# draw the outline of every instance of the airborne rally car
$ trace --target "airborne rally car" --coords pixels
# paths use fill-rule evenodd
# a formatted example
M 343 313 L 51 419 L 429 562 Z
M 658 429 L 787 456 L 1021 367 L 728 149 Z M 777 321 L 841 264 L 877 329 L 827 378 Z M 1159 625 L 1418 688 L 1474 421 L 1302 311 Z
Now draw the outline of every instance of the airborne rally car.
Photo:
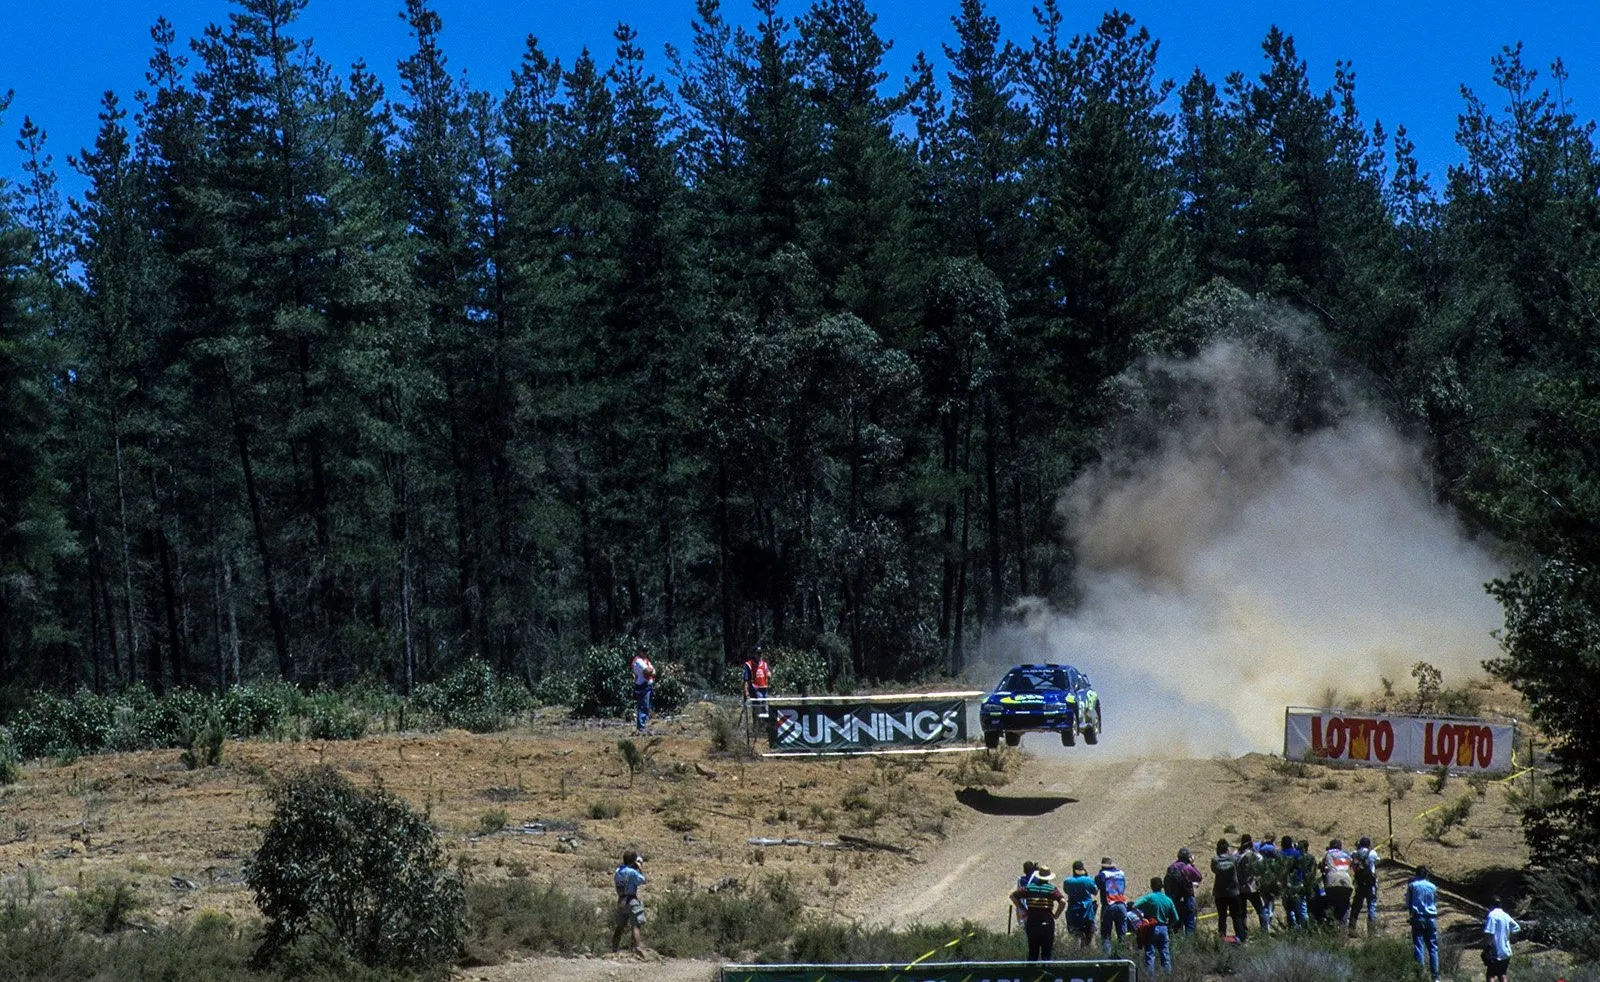
M 998 747 L 1002 734 L 1008 746 L 1017 746 L 1024 732 L 1058 732 L 1064 746 L 1074 746 L 1080 731 L 1088 744 L 1096 744 L 1101 730 L 1101 709 L 1098 697 L 1087 676 L 1072 666 L 1057 664 L 1025 664 L 1012 668 L 983 702 L 980 709 L 980 722 L 985 745 L 990 749 Z

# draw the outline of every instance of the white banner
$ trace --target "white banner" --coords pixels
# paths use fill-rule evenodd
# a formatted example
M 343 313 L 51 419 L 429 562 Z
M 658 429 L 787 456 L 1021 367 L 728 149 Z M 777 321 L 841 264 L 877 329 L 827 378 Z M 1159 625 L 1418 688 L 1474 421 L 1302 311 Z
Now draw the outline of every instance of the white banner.
M 1365 714 L 1323 709 L 1290 708 L 1286 711 L 1284 753 L 1285 760 L 1321 758 L 1368 766 L 1431 770 L 1443 765 L 1456 772 L 1497 773 L 1511 770 L 1514 727 L 1475 719 Z

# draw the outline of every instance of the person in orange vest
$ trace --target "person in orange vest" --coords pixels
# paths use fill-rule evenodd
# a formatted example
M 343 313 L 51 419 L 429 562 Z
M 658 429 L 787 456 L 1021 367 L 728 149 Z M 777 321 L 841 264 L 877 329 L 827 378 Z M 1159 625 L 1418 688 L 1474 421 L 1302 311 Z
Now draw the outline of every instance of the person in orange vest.
M 769 665 L 762 653 L 761 644 L 756 644 L 750 657 L 744 663 L 745 698 L 751 707 L 752 722 L 757 724 L 768 716 L 767 700 L 769 692 L 772 673 Z

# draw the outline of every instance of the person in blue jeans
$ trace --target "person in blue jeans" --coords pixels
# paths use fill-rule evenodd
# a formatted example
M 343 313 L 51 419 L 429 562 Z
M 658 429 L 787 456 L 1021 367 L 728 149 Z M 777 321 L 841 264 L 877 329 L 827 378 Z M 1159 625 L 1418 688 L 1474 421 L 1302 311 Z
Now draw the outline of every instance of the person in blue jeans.
M 1178 914 L 1180 924 L 1184 932 L 1190 934 L 1195 932 L 1197 924 L 1195 889 L 1202 881 L 1204 875 L 1192 864 L 1192 853 L 1186 846 L 1178 850 L 1176 861 L 1168 866 L 1163 882 L 1163 890 L 1173 902 Z
M 1173 969 L 1171 947 L 1171 932 L 1181 923 L 1177 907 L 1164 891 L 1163 877 L 1152 877 L 1149 882 L 1150 891 L 1136 899 L 1131 906 L 1141 917 L 1141 929 L 1140 938 L 1144 951 L 1144 963 L 1148 975 L 1154 975 L 1158 956 L 1162 967 L 1169 974 Z
M 1407 888 L 1406 899 L 1415 957 L 1419 965 L 1427 971 L 1432 982 L 1439 982 L 1439 955 L 1437 917 L 1437 888 L 1430 878 L 1431 874 L 1427 866 L 1419 866 Z
M 641 642 L 637 647 L 635 656 L 631 659 L 631 668 L 636 709 L 636 728 L 638 733 L 643 734 L 646 730 L 653 711 L 653 687 L 656 676 L 656 672 L 648 656 L 649 646 Z
M 1103 952 L 1107 955 L 1111 954 L 1113 947 L 1112 935 L 1114 930 L 1117 942 L 1121 942 L 1125 936 L 1128 903 L 1126 874 L 1116 866 L 1110 857 L 1102 857 L 1100 869 L 1094 877 L 1100 901 L 1100 934 Z

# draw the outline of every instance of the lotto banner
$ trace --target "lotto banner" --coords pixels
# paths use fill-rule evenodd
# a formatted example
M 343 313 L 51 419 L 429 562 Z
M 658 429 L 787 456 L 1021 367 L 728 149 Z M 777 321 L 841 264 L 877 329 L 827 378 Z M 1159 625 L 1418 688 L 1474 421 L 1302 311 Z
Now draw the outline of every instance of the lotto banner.
M 721 982 L 1134 982 L 1135 970 L 1132 961 L 1097 961 L 923 963 L 915 966 L 811 965 L 724 966 L 720 975 Z
M 1485 773 L 1506 772 L 1512 768 L 1513 727 L 1474 719 L 1439 717 L 1360 714 L 1328 709 L 1291 708 L 1286 711 L 1284 759 L 1326 758 L 1358 765 L 1428 770 L 1444 765 L 1451 771 Z
M 925 749 L 968 740 L 967 699 L 980 693 L 941 693 L 937 694 L 853 697 L 772 698 L 768 705 L 768 742 L 774 753 L 856 753 L 902 749 Z

